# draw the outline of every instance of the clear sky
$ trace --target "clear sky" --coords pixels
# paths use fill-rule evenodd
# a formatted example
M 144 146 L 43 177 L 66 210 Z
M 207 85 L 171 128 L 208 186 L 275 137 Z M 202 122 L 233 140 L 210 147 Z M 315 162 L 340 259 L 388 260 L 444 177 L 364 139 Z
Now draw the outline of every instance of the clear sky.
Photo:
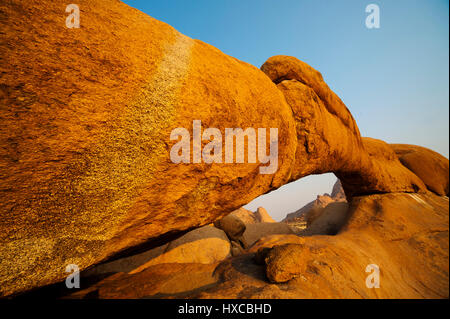
M 157 0 L 126 0 L 127 4 L 171 25 L 184 34 L 211 44 L 227 54 L 259 67 L 271 56 L 280 54 L 295 56 L 320 71 L 331 89 L 339 95 L 354 116 L 362 135 L 381 139 L 387 142 L 416 144 L 428 147 L 449 157 L 449 0 L 390 0 L 384 1 L 344 0 L 317 1 L 307 0 Z M 248 206 L 252 209 L 262 203 L 277 220 L 297 209 L 320 193 L 330 192 L 335 176 L 312 177 L 290 184 L 275 192 L 261 197 Z M 366 5 L 376 3 L 380 9 L 380 29 L 369 29 L 365 27 Z

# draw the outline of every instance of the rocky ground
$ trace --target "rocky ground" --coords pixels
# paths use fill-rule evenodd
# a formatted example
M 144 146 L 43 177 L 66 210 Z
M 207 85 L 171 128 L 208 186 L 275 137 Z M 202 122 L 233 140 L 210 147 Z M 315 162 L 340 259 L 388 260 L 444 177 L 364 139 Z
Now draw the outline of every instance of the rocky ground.
M 268 59 L 260 69 L 229 56 L 201 41 L 184 36 L 170 26 L 118 1 L 81 0 L 82 26 L 75 30 L 65 26 L 64 0 L 14 0 L 0 2 L 1 56 L 0 111 L 0 292 L 1 297 L 19 296 L 32 291 L 39 295 L 44 287 L 63 282 L 67 276 L 66 266 L 75 263 L 90 281 L 89 286 L 66 297 L 75 298 L 183 297 L 358 298 L 448 297 L 448 225 L 449 161 L 441 155 L 419 146 L 387 143 L 362 136 L 348 108 L 324 81 L 320 72 L 295 57 L 275 56 Z M 172 129 L 191 128 L 194 120 L 201 120 L 204 128 L 278 128 L 278 170 L 273 174 L 259 174 L 262 163 L 173 163 L 170 158 Z M 308 228 L 301 232 L 285 223 L 276 223 L 262 210 L 250 215 L 238 209 L 257 197 L 305 176 L 332 172 L 340 179 L 347 201 L 334 201 L 311 214 Z M 364 283 L 368 264 L 380 265 L 382 287 L 369 290 Z
M 222 251 L 221 247 L 230 247 L 224 243 L 218 244 L 211 238 L 197 241 L 204 247 L 200 250 L 186 244 L 185 252 L 190 258 L 173 253 L 173 259 L 163 263 L 147 261 L 139 255 L 128 258 L 129 262 L 122 260 L 95 267 L 94 271 L 83 273 L 84 278 L 98 272 L 109 273 L 105 278 L 87 288 L 65 296 L 65 298 L 448 298 L 448 198 L 429 193 L 418 195 L 399 193 L 355 197 L 350 206 L 345 227 L 335 236 L 300 236 L 293 234 L 281 234 L 264 235 L 253 245 L 229 256 L 221 255 L 222 261 L 213 258 L 197 260 L 214 245 L 214 251 Z M 370 264 L 377 264 L 380 268 L 380 288 L 370 290 L 366 285 L 366 267 Z
M 348 209 L 348 206 L 344 190 L 341 183 L 338 179 L 332 190 L 331 195 L 329 194 L 318 195 L 316 199 L 295 212 L 289 214 L 282 220 L 297 231 L 297 233 L 308 234 L 335 234 L 342 226 L 341 224 Z M 335 217 L 335 222 L 331 221 L 333 217 Z

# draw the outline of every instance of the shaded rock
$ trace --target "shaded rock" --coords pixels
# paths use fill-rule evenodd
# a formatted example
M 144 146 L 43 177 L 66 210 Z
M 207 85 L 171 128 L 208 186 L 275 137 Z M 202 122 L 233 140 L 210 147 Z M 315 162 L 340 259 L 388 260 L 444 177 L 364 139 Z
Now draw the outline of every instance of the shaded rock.
M 231 243 L 231 252 L 232 256 L 238 256 L 244 253 L 244 249 L 242 247 L 239 242 L 233 241 Z
M 448 258 L 448 199 L 431 194 L 404 194 L 396 193 L 355 197 L 351 203 L 352 216 L 342 231 L 337 236 L 323 236 L 301 237 L 290 235 L 279 235 L 279 246 L 272 240 L 277 236 L 268 236 L 265 240 L 275 247 L 263 258 L 267 263 L 267 270 L 272 279 L 283 282 L 270 283 L 260 274 L 261 268 L 255 263 L 253 254 L 240 256 L 239 259 L 227 259 L 217 268 L 222 279 L 211 287 L 189 295 L 193 298 L 365 298 L 448 298 L 449 287 L 448 274 L 449 263 Z M 380 269 L 380 288 L 370 290 L 366 285 L 367 274 L 366 267 L 370 264 L 377 264 Z M 295 244 L 295 238 L 302 240 Z M 292 240 L 293 244 L 285 244 Z
M 299 234 L 303 236 L 320 235 L 334 235 L 338 233 L 340 229 L 344 226 L 348 218 L 348 208 L 349 206 L 347 202 L 332 202 L 325 207 L 316 215 L 312 217 L 310 222 L 308 226 L 305 230 Z
M 267 265 L 266 272 L 268 279 L 272 282 L 285 282 L 294 278 L 306 272 L 307 268 L 307 260 L 310 258 L 308 249 L 303 249 L 303 246 L 296 244 L 286 244 L 273 247 L 267 254 L 265 260 Z
M 425 184 L 429 190 L 441 196 L 449 195 L 449 160 L 443 156 L 429 149 L 422 147 L 413 145 L 401 144 L 390 144 L 390 146 L 396 153 L 401 163 L 419 177 Z
M 212 299 L 235 298 L 243 299 L 248 298 L 264 299 L 281 298 L 295 298 L 295 291 L 281 287 L 275 284 L 268 284 L 264 266 L 255 263 L 253 254 L 246 254 L 230 259 L 223 262 L 216 268 L 215 273 L 218 277 L 219 281 L 211 287 L 187 295 L 188 298 Z
M 168 243 L 163 245 L 149 250 L 142 253 L 126 257 L 121 258 L 94 266 L 81 273 L 81 277 L 94 277 L 99 278 L 104 276 L 108 274 L 123 273 L 127 273 L 131 272 L 146 263 L 162 255 L 166 251 L 169 244 Z
M 247 249 L 253 245 L 257 241 L 261 238 L 268 235 L 277 234 L 293 234 L 293 232 L 287 224 L 283 223 L 257 223 L 255 224 L 249 224 L 241 238 L 241 241 L 244 247 Z
M 341 181 L 347 197 L 351 197 L 355 195 L 382 192 L 395 192 L 402 191 L 415 192 L 426 187 L 421 180 L 403 167 L 388 146 L 381 141 L 369 140 L 363 140 L 360 135 L 358 127 L 348 109 L 335 93 L 331 91 L 319 72 L 307 64 L 293 57 L 279 55 L 269 58 L 260 69 L 268 75 L 282 92 L 292 109 L 296 124 L 297 137 L 298 141 L 291 180 L 295 180 L 306 175 L 333 172 Z
M 267 248 L 271 248 L 277 245 L 292 244 L 305 244 L 305 238 L 294 234 L 287 234 L 289 235 L 281 234 L 271 235 L 265 236 L 260 239 L 255 243 L 253 245 L 247 252 L 253 253 L 257 253 L 260 249 Z
M 222 230 L 227 234 L 230 239 L 237 242 L 244 232 L 246 228 L 246 226 L 244 222 L 236 216 L 232 214 L 229 214 L 223 218 L 214 222 L 215 227 L 216 227 Z
M 344 189 L 343 189 L 341 181 L 338 178 L 336 182 L 333 186 L 332 191 L 330 196 L 336 201 L 346 201 L 346 198 Z
M 304 217 L 307 223 L 308 228 L 320 215 L 321 215 L 326 207 L 331 204 L 336 202 L 330 196 L 326 195 L 318 195 L 316 200 L 314 201 L 312 206 L 309 210 L 304 213 Z
M 259 207 L 256 212 L 253 212 L 241 207 L 230 214 L 231 215 L 235 216 L 241 220 L 245 224 L 251 224 L 263 222 L 275 222 L 265 209 L 263 207 Z
M 256 264 L 261 265 L 265 265 L 265 260 L 268 254 L 271 250 L 271 248 L 265 247 L 260 247 L 256 252 L 254 256 L 254 260 Z

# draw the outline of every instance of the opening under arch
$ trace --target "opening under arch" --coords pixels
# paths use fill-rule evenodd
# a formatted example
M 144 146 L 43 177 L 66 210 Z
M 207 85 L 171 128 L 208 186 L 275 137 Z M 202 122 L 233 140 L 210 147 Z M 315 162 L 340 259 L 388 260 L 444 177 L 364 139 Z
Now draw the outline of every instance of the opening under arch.
M 337 177 L 332 173 L 324 173 L 326 174 L 312 175 L 304 177 L 294 182 L 284 185 L 278 189 L 267 194 L 261 195 L 243 207 L 251 211 L 256 211 L 258 207 L 264 207 L 272 218 L 276 221 L 281 221 L 289 214 L 297 211 L 317 198 L 317 195 L 331 194 L 333 187 L 337 180 Z

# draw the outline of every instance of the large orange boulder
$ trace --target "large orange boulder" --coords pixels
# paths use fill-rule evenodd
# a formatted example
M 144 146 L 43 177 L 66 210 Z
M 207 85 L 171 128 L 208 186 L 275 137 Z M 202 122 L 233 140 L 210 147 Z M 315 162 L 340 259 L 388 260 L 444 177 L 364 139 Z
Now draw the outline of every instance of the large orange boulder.
M 438 153 L 426 148 L 414 145 L 400 144 L 390 144 L 391 148 L 395 151 L 401 163 L 419 177 L 420 177 L 430 191 L 442 196 L 449 196 L 449 160 Z
M 2 195 L 0 199 L 0 295 L 6 295 L 65 279 L 67 264 L 76 264 L 83 269 L 121 251 L 165 234 L 177 232 L 208 224 L 247 203 L 259 195 L 284 184 L 288 179 L 296 145 L 294 120 L 282 94 L 264 73 L 252 66 L 224 54 L 214 47 L 182 35 L 170 26 L 120 2 L 80 1 L 81 25 L 79 29 L 66 27 L 66 1 L 22 1 L 14 0 L 0 3 L 2 39 L 0 47 L 2 82 L 0 89 L 0 170 Z M 194 120 L 201 120 L 203 128 L 216 127 L 223 133 L 226 128 L 279 128 L 278 171 L 274 174 L 259 174 L 260 163 L 205 164 L 174 164 L 170 158 L 170 151 L 175 142 L 170 139 L 173 128 L 186 128 L 192 134 Z
M 389 298 L 449 298 L 449 274 L 448 199 L 431 193 L 421 194 L 392 193 L 355 197 L 350 204 L 351 218 L 336 236 L 321 236 L 301 237 L 294 235 L 273 235 L 262 238 L 250 249 L 250 253 L 228 259 L 218 264 L 203 265 L 199 264 L 167 264 L 155 265 L 135 274 L 118 274 L 72 295 L 72 297 L 125 298 L 151 297 L 156 298 L 172 297 L 195 298 Z M 375 268 L 379 271 L 378 289 L 366 284 L 375 282 Z M 258 262 L 258 258 L 262 259 L 263 265 Z
M 245 225 L 254 223 L 258 222 L 258 221 L 254 213 L 255 212 L 253 212 L 242 207 L 230 213 L 230 215 L 232 215 L 240 219 Z
M 212 226 L 205 226 L 189 232 L 181 237 L 169 243 L 162 254 L 150 260 L 130 272 L 133 273 L 137 273 L 152 265 L 166 263 L 189 263 L 212 264 L 223 260 L 231 256 L 231 244 L 223 231 Z

